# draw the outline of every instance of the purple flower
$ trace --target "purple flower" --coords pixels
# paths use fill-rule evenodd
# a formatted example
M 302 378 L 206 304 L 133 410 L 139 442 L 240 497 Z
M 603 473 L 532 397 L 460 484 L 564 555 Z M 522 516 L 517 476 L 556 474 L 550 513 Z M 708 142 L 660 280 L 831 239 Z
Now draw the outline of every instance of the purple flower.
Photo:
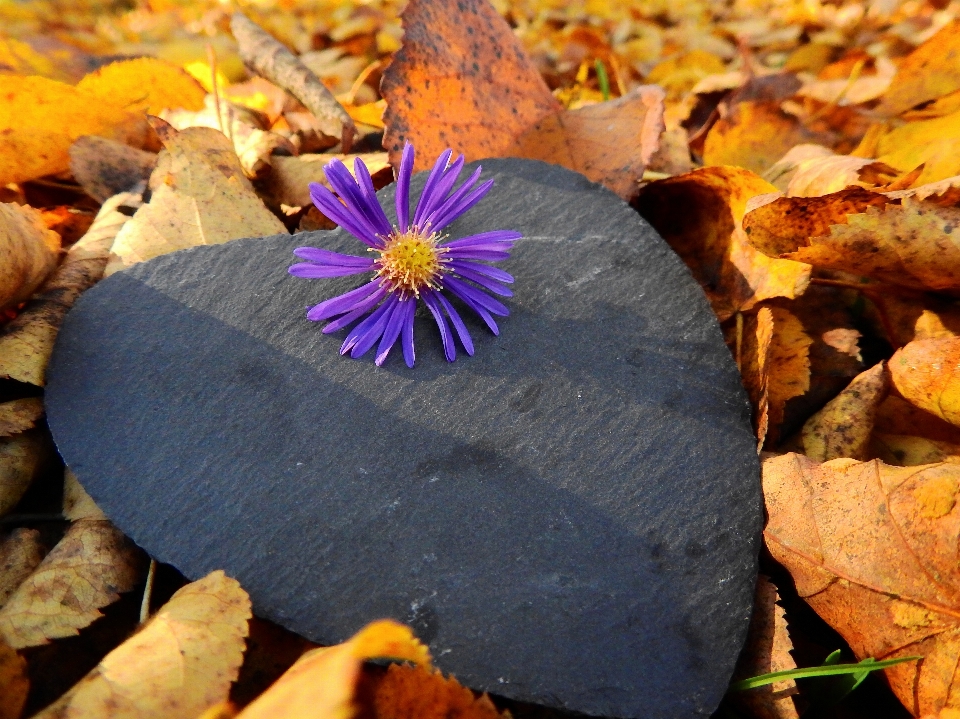
M 452 240 L 441 231 L 475 205 L 492 187 L 493 179 L 476 186 L 481 172 L 480 166 L 459 188 L 453 190 L 465 162 L 462 155 L 450 164 L 452 152 L 448 149 L 436 161 L 411 219 L 409 209 L 410 181 L 414 162 L 413 146 L 405 145 L 395 189 L 397 223 L 392 225 L 377 200 L 370 173 L 358 157 L 354 166 L 356 180 L 338 159 L 325 166 L 326 177 L 340 198 L 318 183 L 310 183 L 311 197 L 320 211 L 368 246 L 369 257 L 352 256 L 312 247 L 298 247 L 293 254 L 307 261 L 288 268 L 291 275 L 308 278 L 326 278 L 374 272 L 369 283 L 307 309 L 307 318 L 314 321 L 331 320 L 322 330 L 328 334 L 357 323 L 347 336 L 339 352 L 358 359 L 379 342 L 374 363 L 381 365 L 399 338 L 407 366 L 414 367 L 414 317 L 418 299 L 423 301 L 439 327 L 446 359 L 452 363 L 457 355 L 451 324 L 468 356 L 474 353 L 474 344 L 463 320 L 443 292 L 447 290 L 483 319 L 494 334 L 500 334 L 493 315 L 508 316 L 508 308 L 489 294 L 513 296 L 506 284 L 515 281 L 509 273 L 484 263 L 505 259 L 520 233 L 506 230 L 491 231 Z

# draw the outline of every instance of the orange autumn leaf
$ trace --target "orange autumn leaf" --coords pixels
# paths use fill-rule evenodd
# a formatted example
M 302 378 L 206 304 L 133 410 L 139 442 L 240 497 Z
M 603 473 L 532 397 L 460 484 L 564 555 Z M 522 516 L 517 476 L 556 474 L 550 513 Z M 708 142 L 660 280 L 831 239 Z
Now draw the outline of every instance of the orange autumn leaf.
M 16 306 L 28 299 L 57 265 L 61 243 L 59 235 L 45 226 L 41 213 L 29 206 L 21 206 L 14 203 L 0 203 L 0 310 Z
M 34 179 L 46 175 L 66 171 L 69 167 L 69 147 L 82 135 L 97 135 L 141 146 L 147 136 L 148 128 L 145 117 L 94 93 L 53 80 L 34 76 L 0 75 L 0 186 Z
M 77 87 L 113 104 L 121 106 L 131 111 L 144 112 L 155 115 L 166 109 L 200 110 L 203 106 L 206 93 L 199 83 L 187 72 L 173 64 L 156 58 L 136 58 L 112 63 L 82 78 Z
M 917 48 L 901 62 L 888 90 L 882 99 L 877 109 L 880 114 L 897 115 L 925 102 L 939 98 L 960 88 L 960 65 L 956 62 L 960 54 L 960 21 L 954 19 Z
M 445 678 L 441 673 L 418 666 L 391 664 L 383 674 L 363 677 L 358 698 L 359 715 L 371 719 L 446 719 L 451 716 L 460 719 L 509 719 L 509 713 L 500 713 L 486 694 L 476 697 L 472 691 L 459 684 L 455 678 Z
M 802 455 L 786 454 L 763 462 L 763 488 L 768 521 L 764 534 L 770 554 L 790 572 L 800 596 L 849 643 L 858 659 L 922 656 L 924 661 L 901 664 L 884 670 L 893 692 L 915 716 L 960 708 L 960 695 L 949 689 L 956 684 L 960 651 L 960 565 L 956 538 L 960 530 L 960 507 L 956 501 L 960 486 L 960 465 L 951 463 L 909 467 L 892 467 L 877 461 L 863 462 L 843 458 L 819 464 Z
M 960 346 L 960 337 L 948 336 L 910 342 L 895 353 L 889 363 L 893 385 L 901 396 L 913 405 L 955 425 L 960 425 Z
M 650 183 L 642 191 L 634 205 L 684 260 L 705 291 L 716 314 L 722 321 L 738 311 L 748 310 L 763 300 L 775 297 L 796 298 L 805 291 L 810 277 L 810 265 L 771 258 L 756 250 L 748 241 L 740 225 L 749 199 L 776 189 L 750 171 L 734 167 L 710 167 Z
M 403 13 L 405 40 L 384 75 L 381 90 L 388 104 L 384 119 L 387 129 L 383 141 L 397 167 L 404 142 L 412 142 L 418 149 L 416 170 L 427 169 L 436 157 L 448 147 L 470 159 L 510 156 L 536 159 L 563 165 L 607 186 L 626 200 L 634 195 L 646 165 L 658 147 L 663 125 L 663 92 L 655 87 L 639 88 L 617 100 L 566 111 L 551 92 L 507 23 L 486 0 L 411 1 Z
M 416 639 L 411 629 L 392 620 L 380 620 L 370 624 L 344 643 L 307 652 L 265 692 L 239 714 L 239 719 L 272 719 L 281 716 L 287 719 L 349 719 L 354 716 L 356 707 L 356 691 L 363 662 L 375 658 L 401 659 L 428 668 L 432 665 L 428 649 Z

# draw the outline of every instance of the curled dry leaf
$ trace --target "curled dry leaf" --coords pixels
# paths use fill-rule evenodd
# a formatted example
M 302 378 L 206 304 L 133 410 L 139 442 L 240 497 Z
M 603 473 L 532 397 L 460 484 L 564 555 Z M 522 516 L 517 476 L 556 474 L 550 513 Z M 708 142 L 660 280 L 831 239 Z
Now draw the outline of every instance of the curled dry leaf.
M 765 576 L 760 574 L 757 581 L 754 606 L 745 646 L 741 652 L 732 680 L 740 680 L 762 674 L 796 669 L 796 664 L 791 654 L 793 647 L 788 631 L 784 609 L 778 604 L 779 596 L 776 586 Z M 794 680 L 783 680 L 767 686 L 745 692 L 738 692 L 730 695 L 732 703 L 754 719 L 799 719 L 792 697 L 799 692 Z
M 939 417 L 956 426 L 960 426 L 960 337 L 948 336 L 939 338 L 913 341 L 898 350 L 889 361 L 893 385 L 901 396 L 915 406 Z
M 863 460 L 868 458 L 870 441 L 876 411 L 888 394 L 890 381 L 885 364 L 881 362 L 858 376 L 836 397 L 829 402 L 805 423 L 802 430 L 803 452 L 811 459 L 821 462 L 843 457 Z
M 12 648 L 0 641 L 0 719 L 20 719 L 24 707 L 26 703 L 29 691 L 29 680 L 26 661 Z
M 0 543 L 0 609 L 22 583 L 30 576 L 40 563 L 46 554 L 46 548 L 41 540 L 39 531 L 31 528 L 20 527 L 12 530 Z
M 10 437 L 0 438 L 0 517 L 10 511 L 20 500 L 43 465 L 51 450 L 49 436 L 39 429 L 25 431 Z
M 634 205 L 683 259 L 707 294 L 715 313 L 722 321 L 739 311 L 748 310 L 763 300 L 775 297 L 795 298 L 804 292 L 810 279 L 810 267 L 804 264 L 768 257 L 750 245 L 740 225 L 749 198 L 773 191 L 773 187 L 752 172 L 734 167 L 714 167 L 701 169 L 646 185 Z
M 193 246 L 217 244 L 238 238 L 286 233 L 284 226 L 263 204 L 244 175 L 230 142 L 220 131 L 201 127 L 191 127 L 167 138 L 150 181 L 152 197 L 116 235 L 107 274 L 159 255 Z
M 16 306 L 28 299 L 57 265 L 60 247 L 60 235 L 47 229 L 39 212 L 33 208 L 12 203 L 0 203 L 0 310 Z
M 69 248 L 63 261 L 41 290 L 15 319 L 0 329 L 0 376 L 40 386 L 44 383 L 45 369 L 53 348 L 55 338 L 66 312 L 82 292 L 94 284 L 102 277 L 111 245 L 118 231 L 130 218 L 120 211 L 120 207 L 138 207 L 141 201 L 138 195 L 120 194 L 104 203 L 86 235 Z
M 758 440 L 758 450 L 763 446 L 769 427 L 769 368 L 770 346 L 773 338 L 774 328 L 773 311 L 768 307 L 761 307 L 756 314 L 746 318 L 740 340 L 741 344 L 737 359 L 743 382 L 748 392 L 753 408 L 754 429 Z
M 263 694 L 240 713 L 240 719 L 273 719 L 281 715 L 287 719 L 311 719 L 318 716 L 327 719 L 349 719 L 354 716 L 355 694 L 363 662 L 375 658 L 391 658 L 405 660 L 426 668 L 431 666 L 430 656 L 427 648 L 417 640 L 409 628 L 391 620 L 381 620 L 368 625 L 346 642 L 333 647 L 316 649 L 305 654 Z
M 83 679 L 58 700 L 37 715 L 35 719 L 57 719 L 68 716 L 72 719 L 98 719 L 107 716 L 117 719 L 172 719 L 176 717 L 197 717 L 207 709 L 224 701 L 240 668 L 251 611 L 249 598 L 237 582 L 217 571 L 178 590 L 143 629 L 111 652 Z
M 123 534 L 107 521 L 81 520 L 71 525 L 62 539 L 51 551 L 27 580 L 23 582 L 0 611 L 0 638 L 17 649 L 44 644 L 53 639 L 72 636 L 103 615 L 99 610 L 117 600 L 120 594 L 131 590 L 141 579 L 145 556 Z
M 846 155 L 834 155 L 830 149 L 818 145 L 809 144 L 796 146 L 764 173 L 764 177 L 788 197 L 814 197 L 836 192 L 852 185 L 872 187 L 890 182 L 900 174 L 896 169 L 875 160 Z M 863 176 L 869 176 L 870 180 L 865 180 Z
M 925 657 L 921 663 L 906 663 L 884 670 L 895 694 L 915 716 L 960 706 L 960 696 L 950 690 L 955 684 L 960 651 L 960 567 L 956 537 L 960 531 L 960 507 L 956 501 L 960 485 L 960 465 L 951 463 L 911 467 L 891 467 L 876 460 L 865 463 L 841 458 L 821 465 L 801 455 L 787 454 L 763 462 L 763 491 L 769 520 L 764 533 L 769 552 L 792 574 L 799 595 L 848 642 L 859 660 L 868 656 L 880 659 L 916 655 Z
M 141 147 L 147 139 L 149 128 L 143 115 L 130 111 L 121 104 L 107 101 L 88 91 L 46 78 L 0 75 L 0 95 L 4 100 L 0 105 L 0 187 L 13 182 L 22 182 L 50 174 L 66 171 L 69 167 L 69 147 L 82 135 L 100 135 Z
M 528 57 L 508 24 L 486 0 L 412 0 L 402 14 L 405 32 L 404 43 L 385 72 L 380 90 L 387 101 L 385 144 L 394 166 L 398 166 L 404 142 L 412 142 L 418 149 L 416 169 L 425 169 L 448 147 L 472 160 L 488 157 L 516 156 L 559 164 L 582 173 L 595 182 L 601 182 L 626 200 L 635 195 L 645 168 L 658 147 L 663 125 L 663 93 L 655 86 L 641 87 L 616 100 L 566 111 L 550 91 L 532 60 Z
M 157 58 L 143 57 L 134 59 L 118 61 L 105 66 L 87 75 L 76 86 L 98 97 L 100 101 L 114 103 L 136 112 L 156 115 L 165 109 L 183 108 L 189 110 L 197 110 L 201 108 L 206 93 L 197 81 L 180 67 Z
M 960 69 L 955 60 L 960 51 L 960 21 L 954 19 L 918 47 L 899 63 L 897 72 L 876 111 L 886 115 L 898 115 L 922 103 L 939 98 L 960 88 Z
M 477 697 L 471 690 L 462 686 L 452 677 L 446 678 L 439 672 L 422 667 L 391 664 L 384 673 L 365 676 L 358 691 L 359 715 L 382 719 L 444 719 L 451 716 L 460 719 L 509 719 L 509 712 L 500 713 L 486 694 Z
M 119 193 L 130 191 L 142 183 L 144 187 L 156 163 L 157 158 L 155 154 L 143 151 L 109 139 L 93 136 L 85 136 L 79 138 L 70 148 L 70 171 L 87 194 L 102 203 L 111 197 Z
M 269 206 L 278 208 L 282 205 L 292 208 L 299 207 L 310 207 L 313 203 L 310 195 L 309 184 L 315 182 L 329 186 L 323 168 L 333 159 L 340 159 L 352 174 L 355 159 L 360 158 L 369 170 L 376 190 L 392 182 L 393 176 L 386 152 L 353 155 L 307 154 L 296 157 L 274 157 L 268 170 L 256 184 L 260 195 Z
M 29 397 L 0 403 L 0 438 L 11 436 L 33 427 L 38 419 L 44 415 L 43 400 L 38 397 Z

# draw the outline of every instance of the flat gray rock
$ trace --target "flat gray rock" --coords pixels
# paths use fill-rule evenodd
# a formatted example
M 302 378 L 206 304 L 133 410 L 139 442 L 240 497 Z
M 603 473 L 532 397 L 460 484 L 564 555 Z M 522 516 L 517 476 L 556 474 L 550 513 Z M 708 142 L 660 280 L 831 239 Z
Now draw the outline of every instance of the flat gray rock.
M 337 354 L 345 332 L 325 336 L 303 309 L 365 282 L 365 276 L 310 281 L 287 275 L 294 247 L 308 245 L 361 255 L 365 246 L 342 231 L 248 239 L 169 254 L 112 276 L 85 293 L 65 320 L 49 370 L 46 399 L 49 422 L 63 457 L 108 516 L 151 555 L 195 578 L 220 568 L 243 583 L 259 613 L 321 643 L 341 642 L 372 620 L 388 616 L 407 623 L 429 644 L 437 665 L 474 689 L 595 715 L 673 719 L 710 715 L 724 693 L 749 623 L 761 523 L 758 459 L 739 376 L 704 296 L 679 259 L 639 216 L 610 192 L 565 169 L 520 159 L 483 162 L 497 185 L 480 204 L 448 229 L 452 236 L 505 228 L 524 232 L 510 259 L 498 264 L 517 278 L 497 338 L 468 310 L 461 311 L 476 342 L 476 356 L 445 362 L 436 325 L 428 315 L 416 318 L 417 365 L 407 369 L 398 344 L 383 367 Z M 392 204 L 392 186 L 379 194 Z M 414 178 L 414 198 L 425 179 Z

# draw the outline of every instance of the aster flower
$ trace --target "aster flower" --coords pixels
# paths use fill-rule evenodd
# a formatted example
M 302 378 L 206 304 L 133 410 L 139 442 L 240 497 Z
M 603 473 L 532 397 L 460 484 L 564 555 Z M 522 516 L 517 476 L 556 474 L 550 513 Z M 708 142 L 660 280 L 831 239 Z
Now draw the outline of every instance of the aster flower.
M 494 184 L 492 179 L 477 186 L 481 171 L 480 166 L 458 189 L 454 189 L 465 162 L 462 155 L 451 163 L 451 150 L 444 151 L 432 169 L 412 217 L 409 211 L 410 183 L 414 161 L 414 148 L 406 144 L 396 182 L 396 224 L 391 224 L 377 200 L 371 177 L 360 157 L 355 160 L 355 179 L 338 159 L 325 166 L 326 175 L 337 196 L 318 183 L 310 183 L 311 196 L 318 209 L 368 247 L 369 257 L 353 256 L 313 247 L 298 247 L 293 254 L 307 261 L 288 268 L 291 275 L 307 278 L 328 278 L 373 272 L 370 282 L 307 309 L 307 318 L 314 321 L 332 320 L 322 329 L 327 334 L 357 323 L 347 336 L 339 352 L 358 359 L 379 342 L 374 363 L 381 365 L 399 338 L 406 365 L 414 367 L 414 317 L 418 301 L 424 302 L 439 328 L 446 359 L 451 362 L 457 357 L 452 327 L 468 355 L 474 355 L 474 345 L 465 323 L 444 292 L 449 292 L 480 317 L 494 334 L 500 334 L 494 315 L 508 316 L 508 307 L 487 293 L 508 297 L 513 295 L 507 285 L 515 280 L 510 274 L 485 262 L 506 259 L 520 233 L 506 230 L 489 231 L 452 240 L 441 231 L 479 202 Z

